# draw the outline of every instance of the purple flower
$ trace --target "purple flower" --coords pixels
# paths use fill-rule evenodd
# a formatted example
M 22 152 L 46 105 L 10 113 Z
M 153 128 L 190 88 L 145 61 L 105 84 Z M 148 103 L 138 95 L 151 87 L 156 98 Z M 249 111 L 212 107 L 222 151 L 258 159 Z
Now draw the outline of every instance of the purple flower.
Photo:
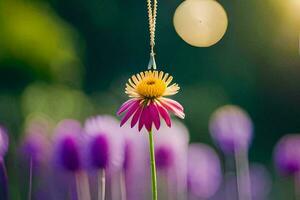
M 100 136 L 95 136 L 91 142 L 90 151 L 91 159 L 93 167 L 94 166 L 97 168 L 103 169 L 107 167 L 108 165 L 109 158 L 108 154 L 109 150 L 109 147 L 107 139 L 105 135 L 98 135 Z
M 31 121 L 30 121 L 26 128 L 25 132 L 25 136 L 22 141 L 21 143 L 20 152 L 21 150 L 22 159 L 26 161 L 32 160 L 33 161 L 33 165 L 36 166 L 40 164 L 45 163 L 49 157 L 49 151 L 51 148 L 50 142 L 48 138 L 47 139 L 48 130 L 48 126 L 49 124 L 42 120 L 33 120 Z
M 124 137 L 122 133 L 121 129 L 117 120 L 110 116 L 97 116 L 89 118 L 85 123 L 84 128 L 87 138 L 87 145 L 86 149 L 87 157 L 91 166 L 96 169 L 100 169 L 107 168 L 112 171 L 121 169 L 123 165 L 124 159 Z
M 157 131 L 154 131 L 154 140 L 156 152 L 156 161 L 158 169 L 163 173 L 165 173 L 166 179 L 168 180 L 169 196 L 171 199 L 176 197 L 179 199 L 183 199 L 186 192 L 187 186 L 186 174 L 187 172 L 187 157 L 189 138 L 189 133 L 186 127 L 181 123 L 175 120 L 172 127 L 162 126 L 158 133 Z
M 283 137 L 278 143 L 275 148 L 274 155 L 275 164 L 279 171 L 284 175 L 294 175 L 300 172 L 300 134 L 291 134 Z
M 157 148 L 156 147 L 155 154 L 156 160 L 156 164 L 158 169 L 167 169 L 172 166 L 172 165 L 174 161 L 174 156 L 176 155 L 173 155 L 172 149 L 167 146 L 161 146 Z
M 75 172 L 81 169 L 83 166 L 81 147 L 82 136 L 80 135 L 82 131 L 81 132 L 81 128 L 80 123 L 74 120 L 63 120 L 63 121 L 59 123 L 55 131 L 56 136 L 55 141 L 55 147 L 56 152 L 55 153 L 56 159 L 62 168 L 63 168 L 68 171 Z
M 76 140 L 76 138 L 70 136 L 66 136 L 68 137 L 63 138 L 61 142 L 61 160 L 62 164 L 67 170 L 72 171 L 76 171 L 80 169 L 81 167 L 80 155 L 78 143 Z
M 148 153 L 148 147 L 147 149 L 148 141 L 147 134 L 140 134 L 136 129 L 132 129 L 127 125 L 122 128 L 122 133 L 125 137 L 125 142 L 124 146 L 125 156 L 123 164 L 123 171 L 125 176 L 126 194 L 126 199 L 131 200 L 136 200 L 147 199 L 147 193 L 150 192 L 146 189 L 150 187 L 149 182 L 150 176 L 149 162 Z
M 264 165 L 256 163 L 252 164 L 251 164 L 249 169 L 250 173 L 251 191 L 251 199 L 254 200 L 264 200 L 269 199 L 268 196 L 271 190 L 272 185 L 272 181 L 271 176 L 269 172 Z M 211 200 L 222 200 L 227 199 L 234 200 L 238 200 L 237 189 L 237 183 L 236 181 L 237 179 L 234 173 L 228 173 L 225 177 L 224 183 L 223 181 L 222 188 L 217 193 Z
M 187 175 L 188 179 L 188 186 L 191 197 L 192 196 L 205 199 L 209 198 L 215 194 L 219 187 L 221 182 L 222 176 L 221 168 L 220 163 L 218 156 L 213 149 L 208 146 L 204 144 L 191 144 L 189 148 L 188 155 L 188 171 Z
M 26 135 L 22 142 L 20 150 L 24 160 L 27 161 L 32 160 L 34 166 L 36 166 L 45 162 L 48 158 L 49 152 L 48 152 L 51 146 L 48 140 L 45 136 L 38 133 L 28 133 L 28 135 Z
M 271 190 L 272 185 L 272 181 L 271 176 L 269 172 L 264 165 L 255 163 L 250 165 L 250 175 L 251 183 L 252 199 L 255 200 L 266 200 Z
M 0 158 L 3 159 L 3 158 L 7 152 L 8 151 L 9 143 L 9 139 L 6 129 L 2 126 L 0 126 Z
M 234 151 L 238 151 L 242 149 L 248 149 L 250 144 L 252 140 L 253 132 L 253 127 L 252 122 L 248 114 L 242 109 L 236 106 L 231 105 L 227 105 L 220 108 L 216 110 L 213 114 L 211 118 L 209 128 L 210 126 L 210 132 L 213 138 L 222 150 L 226 153 L 233 153 Z

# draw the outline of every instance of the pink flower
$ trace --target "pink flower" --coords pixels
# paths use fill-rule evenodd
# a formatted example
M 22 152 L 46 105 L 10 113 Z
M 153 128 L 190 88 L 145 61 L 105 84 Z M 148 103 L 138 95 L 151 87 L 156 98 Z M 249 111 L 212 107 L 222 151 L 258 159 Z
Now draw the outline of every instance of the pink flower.
M 131 117 L 131 127 L 134 127 L 137 123 L 139 132 L 144 126 L 149 131 L 151 131 L 153 124 L 157 130 L 160 128 L 161 123 L 159 118 L 163 118 L 167 126 L 171 127 L 171 120 L 169 112 L 174 114 L 180 118 L 185 118 L 184 110 L 181 104 L 171 99 L 164 97 L 175 95 L 180 90 L 179 86 L 175 83 L 171 84 L 173 77 L 168 74 L 161 71 L 159 72 L 155 70 L 149 70 L 132 76 L 128 81 L 126 85 L 126 94 L 131 98 L 122 105 L 117 113 L 119 115 L 125 113 L 121 121 L 121 126 L 124 125 Z

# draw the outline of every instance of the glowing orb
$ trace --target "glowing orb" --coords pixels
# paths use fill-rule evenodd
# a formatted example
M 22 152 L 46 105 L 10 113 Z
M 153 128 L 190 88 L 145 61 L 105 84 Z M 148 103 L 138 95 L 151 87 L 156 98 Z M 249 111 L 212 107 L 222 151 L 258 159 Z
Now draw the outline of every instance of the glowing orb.
M 173 21 L 175 29 L 178 34 L 184 41 L 193 46 L 200 47 L 208 47 L 213 45 L 217 43 L 224 35 L 227 29 L 228 21 L 226 13 L 222 6 L 216 1 L 212 0 L 187 0 L 182 3 L 179 6 L 176 10 L 174 16 Z

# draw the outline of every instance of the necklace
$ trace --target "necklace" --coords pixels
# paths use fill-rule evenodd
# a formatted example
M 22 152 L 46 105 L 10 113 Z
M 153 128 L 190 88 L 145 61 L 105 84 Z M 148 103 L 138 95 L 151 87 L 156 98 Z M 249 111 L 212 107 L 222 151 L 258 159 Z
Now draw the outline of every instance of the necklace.
M 157 68 L 156 65 L 154 48 L 155 44 L 155 36 L 156 26 L 157 8 L 157 0 L 153 0 L 153 4 L 151 0 L 147 0 L 148 18 L 149 24 L 150 42 L 150 58 L 148 66 L 148 69 L 153 69 L 155 70 Z

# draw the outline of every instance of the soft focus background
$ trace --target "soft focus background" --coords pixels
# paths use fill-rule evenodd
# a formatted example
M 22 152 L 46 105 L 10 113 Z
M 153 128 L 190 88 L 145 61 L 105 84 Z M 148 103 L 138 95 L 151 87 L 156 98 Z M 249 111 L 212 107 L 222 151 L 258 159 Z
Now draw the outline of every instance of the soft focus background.
M 12 190 L 18 179 L 14 157 L 15 147 L 22 136 L 24 127 L 29 118 L 40 116 L 46 117 L 54 123 L 65 118 L 72 118 L 82 120 L 92 114 L 113 114 L 126 97 L 123 91 L 126 80 L 132 74 L 146 69 L 149 56 L 149 40 L 146 7 L 146 1 L 129 0 L 125 1 L 104 0 L 0 0 L 0 123 L 9 128 L 11 144 L 7 160 L 7 164 Z M 184 105 L 187 117 L 184 121 L 191 133 L 191 141 L 213 144 L 208 132 L 208 121 L 211 114 L 216 108 L 225 104 L 236 104 L 248 111 L 255 124 L 255 137 L 250 152 L 250 161 L 264 163 L 273 174 L 274 185 L 272 195 L 276 196 L 288 193 L 291 189 L 282 178 L 277 176 L 273 166 L 272 154 L 274 145 L 283 134 L 300 132 L 300 58 L 299 54 L 300 6 L 299 0 L 284 0 L 219 1 L 226 9 L 229 19 L 229 27 L 223 39 L 211 48 L 199 48 L 191 47 L 178 37 L 173 27 L 172 20 L 175 9 L 182 2 L 177 0 L 159 1 L 159 7 L 156 49 L 159 69 L 169 72 L 175 77 L 175 81 L 180 84 L 182 91 L 174 98 Z

